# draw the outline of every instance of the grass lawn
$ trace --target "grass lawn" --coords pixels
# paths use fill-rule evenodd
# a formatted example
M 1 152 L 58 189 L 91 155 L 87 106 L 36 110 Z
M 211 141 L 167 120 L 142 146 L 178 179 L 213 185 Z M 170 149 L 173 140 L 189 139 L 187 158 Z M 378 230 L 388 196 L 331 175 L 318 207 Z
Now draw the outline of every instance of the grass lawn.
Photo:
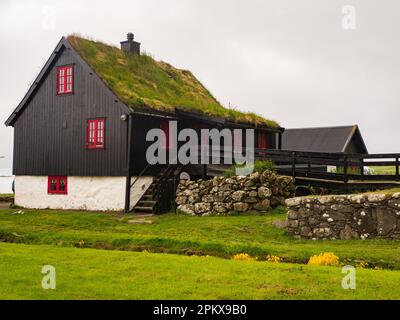
M 393 195 L 394 193 L 398 193 L 400 192 L 400 188 L 394 188 L 390 189 L 379 190 L 368 192 L 364 192 L 367 194 L 371 193 L 376 194 L 380 194 Z
M 370 168 L 374 170 L 374 174 L 377 175 L 394 175 L 396 171 L 394 166 L 371 166 Z
M 0 299 L 398 299 L 400 295 L 400 271 L 356 269 L 356 290 L 344 290 L 341 286 L 342 275 L 340 267 L 321 267 L 251 261 L 238 261 L 209 257 L 189 256 L 70 248 L 61 248 L 53 246 L 39 245 L 8 244 L 0 243 Z M 42 277 L 41 270 L 44 265 L 53 265 L 56 269 L 56 290 L 44 290 L 41 286 Z
M 7 242 L 55 245 L 63 247 L 78 247 L 140 251 L 145 251 L 201 255 L 205 254 L 222 257 L 230 257 L 236 253 L 245 252 L 263 259 L 269 254 L 281 256 L 287 262 L 307 262 L 310 256 L 324 252 L 333 252 L 344 262 L 354 263 L 354 260 L 364 260 L 371 265 L 385 268 L 400 269 L 400 241 L 381 240 L 325 241 L 298 240 L 286 235 L 285 230 L 276 228 L 272 222 L 286 219 L 284 209 L 279 208 L 266 215 L 215 217 L 197 217 L 168 214 L 149 218 L 143 223 L 133 224 L 128 222 L 135 218 L 131 216 L 105 213 L 76 212 L 45 210 L 23 210 L 24 214 L 15 214 L 16 209 L 0 210 L 0 239 Z
M 0 200 L 4 198 L 10 198 L 14 197 L 14 194 L 0 194 Z

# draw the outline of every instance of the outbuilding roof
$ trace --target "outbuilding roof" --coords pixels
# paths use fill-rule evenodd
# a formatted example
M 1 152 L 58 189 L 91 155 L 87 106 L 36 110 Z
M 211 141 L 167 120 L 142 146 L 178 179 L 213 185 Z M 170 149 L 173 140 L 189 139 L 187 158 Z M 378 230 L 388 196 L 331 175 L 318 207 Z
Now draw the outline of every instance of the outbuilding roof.
M 282 138 L 282 149 L 287 150 L 310 152 L 349 153 L 368 153 L 367 149 L 359 129 L 357 125 L 352 125 L 350 126 L 324 127 L 308 128 L 285 129 Z

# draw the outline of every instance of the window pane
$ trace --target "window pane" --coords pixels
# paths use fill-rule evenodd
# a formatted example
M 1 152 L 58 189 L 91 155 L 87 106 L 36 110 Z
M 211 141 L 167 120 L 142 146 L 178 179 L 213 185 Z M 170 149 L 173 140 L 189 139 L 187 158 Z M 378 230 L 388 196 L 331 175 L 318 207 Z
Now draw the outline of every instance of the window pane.
M 98 146 L 102 146 L 104 142 L 104 120 L 98 120 L 97 125 L 98 125 L 97 136 L 97 144 Z
M 50 192 L 54 192 L 57 191 L 57 179 L 54 177 L 49 177 L 49 188 Z
M 92 120 L 92 122 L 90 122 L 90 142 L 93 143 L 94 143 L 94 136 L 95 124 Z
M 89 126 L 88 135 L 88 141 L 87 141 L 89 146 L 93 146 L 95 141 L 94 142 L 95 136 L 95 122 L 92 120 L 88 120 L 88 128 Z
M 59 180 L 58 187 L 58 191 L 61 192 L 66 192 L 66 178 L 64 177 L 60 177 Z

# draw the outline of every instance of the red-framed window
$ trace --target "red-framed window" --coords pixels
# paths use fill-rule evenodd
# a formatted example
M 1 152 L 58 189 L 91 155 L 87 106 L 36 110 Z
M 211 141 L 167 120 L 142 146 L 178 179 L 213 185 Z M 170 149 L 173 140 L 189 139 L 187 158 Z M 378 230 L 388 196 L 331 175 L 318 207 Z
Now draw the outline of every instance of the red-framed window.
M 160 123 L 160 129 L 164 132 L 166 140 L 165 139 L 165 143 L 161 142 L 161 147 L 166 150 L 170 150 L 172 147 L 172 146 L 169 141 L 170 134 L 169 129 L 169 121 L 167 120 L 162 120 Z
M 96 119 L 91 119 L 87 120 L 87 141 L 86 141 L 88 150 L 89 149 L 103 149 L 105 145 L 105 119 L 103 118 L 100 118 Z
M 73 73 L 73 66 L 71 65 L 69 66 L 62 66 L 57 68 L 57 94 L 65 94 L 72 93 L 73 91 L 73 82 L 74 78 Z
M 49 176 L 48 179 L 48 194 L 68 194 L 68 180 L 66 176 Z

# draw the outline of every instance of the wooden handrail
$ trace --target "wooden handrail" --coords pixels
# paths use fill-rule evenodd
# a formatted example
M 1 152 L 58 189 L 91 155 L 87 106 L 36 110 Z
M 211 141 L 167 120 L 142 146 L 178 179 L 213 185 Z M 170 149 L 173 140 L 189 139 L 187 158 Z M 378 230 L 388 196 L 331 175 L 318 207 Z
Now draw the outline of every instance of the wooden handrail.
M 138 181 L 138 179 L 142 177 L 147 170 L 151 165 L 149 162 L 146 166 L 139 174 L 135 179 L 131 185 L 130 187 L 132 188 L 134 184 Z

